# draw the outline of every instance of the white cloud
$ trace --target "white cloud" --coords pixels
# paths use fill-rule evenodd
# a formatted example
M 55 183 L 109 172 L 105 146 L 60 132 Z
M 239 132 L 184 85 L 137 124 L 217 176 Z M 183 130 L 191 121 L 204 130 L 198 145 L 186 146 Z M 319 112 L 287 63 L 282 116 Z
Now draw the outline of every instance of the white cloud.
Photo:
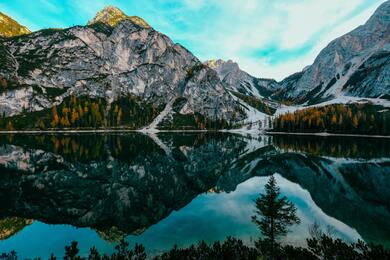
M 220 58 L 236 60 L 243 69 L 256 76 L 274 78 L 279 80 L 310 65 L 321 50 L 332 40 L 350 31 L 365 22 L 375 10 L 385 0 L 351 0 L 347 1 L 335 0 L 314 0 L 290 1 L 276 0 L 272 2 L 265 0 L 223 1 L 211 0 L 198 11 L 201 13 L 203 8 L 212 6 L 215 11 L 214 15 L 206 14 L 188 13 L 184 18 L 188 23 L 185 30 L 178 28 L 171 28 L 166 31 L 162 30 L 179 42 L 185 42 L 187 47 L 202 59 Z M 256 56 L 256 53 L 271 47 L 273 51 L 269 57 Z M 206 15 L 203 20 L 198 18 Z M 271 62 L 271 60 L 278 60 L 278 62 Z M 362 8 L 364 3 L 367 9 Z M 288 54 L 291 50 L 292 54 Z
M 147 0 L 140 1 L 134 0 L 95 0 L 92 5 L 90 0 L 62 0 L 60 6 L 56 5 L 54 0 L 39 0 L 41 13 L 36 14 L 37 5 L 27 2 L 25 10 L 35 15 L 23 15 L 22 10 L 13 8 L 5 8 L 12 5 L 0 4 L 0 9 L 5 11 L 22 23 L 34 30 L 44 27 L 64 27 L 74 25 L 74 23 L 84 24 L 95 15 L 97 11 L 108 5 L 117 6 L 130 15 L 138 15 L 142 17 L 158 30 L 166 34 L 175 41 L 181 43 L 202 60 L 215 58 L 230 59 L 237 61 L 243 69 L 256 76 L 280 79 L 300 70 L 313 62 L 316 56 L 331 40 L 344 34 L 365 22 L 374 11 L 384 0 L 245 0 Z
M 348 14 L 355 9 L 357 5 L 361 4 L 364 0 L 346 1 L 333 0 L 321 1 L 307 1 L 286 5 L 288 4 L 279 5 L 279 10 L 283 10 L 286 14 L 285 29 L 282 33 L 281 38 L 281 48 L 297 48 L 303 44 L 320 31 L 325 29 L 341 19 L 342 19 Z

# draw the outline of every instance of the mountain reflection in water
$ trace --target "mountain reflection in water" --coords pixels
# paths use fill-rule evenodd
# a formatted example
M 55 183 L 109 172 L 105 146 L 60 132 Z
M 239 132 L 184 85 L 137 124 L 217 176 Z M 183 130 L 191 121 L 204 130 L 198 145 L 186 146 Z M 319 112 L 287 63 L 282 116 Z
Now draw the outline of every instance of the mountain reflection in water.
M 315 221 L 325 226 L 332 226 L 338 236 L 351 240 L 362 238 L 367 241 L 390 245 L 390 143 L 387 139 L 366 139 L 329 137 L 261 136 L 255 138 L 223 133 L 171 133 L 149 134 L 127 133 L 123 134 L 35 135 L 0 135 L 0 240 L 0 252 L 16 249 L 22 257 L 48 256 L 51 252 L 62 254 L 64 245 L 72 240 L 79 240 L 81 248 L 86 252 L 90 246 L 95 245 L 103 251 L 112 251 L 112 243 L 126 237 L 130 242 L 141 242 L 152 251 L 159 252 L 169 248 L 175 244 L 187 245 L 203 239 L 207 241 L 223 240 L 228 235 L 240 237 L 249 243 L 259 233 L 249 219 L 254 210 L 253 199 L 263 190 L 267 175 L 276 173 L 283 194 L 288 196 L 297 206 L 303 224 L 293 228 L 291 233 L 285 240 L 290 243 L 301 243 L 308 236 L 307 227 Z M 46 236 L 53 237 L 50 241 Z

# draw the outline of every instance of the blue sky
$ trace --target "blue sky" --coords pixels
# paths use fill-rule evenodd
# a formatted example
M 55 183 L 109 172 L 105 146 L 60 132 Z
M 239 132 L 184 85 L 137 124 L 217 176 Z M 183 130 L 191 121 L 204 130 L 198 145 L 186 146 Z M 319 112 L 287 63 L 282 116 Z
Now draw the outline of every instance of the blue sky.
M 221 58 L 226 60 L 231 59 L 238 62 L 241 68 L 256 76 L 280 79 L 300 70 L 307 65 L 311 64 L 318 53 L 323 48 L 333 39 L 342 35 L 364 23 L 384 0 L 0 0 L 0 11 L 8 14 L 24 25 L 35 31 L 44 28 L 60 28 L 86 24 L 99 10 L 108 5 L 117 6 L 129 15 L 137 15 L 143 18 L 156 29 L 166 34 L 176 42 L 181 43 L 203 61 L 207 59 Z

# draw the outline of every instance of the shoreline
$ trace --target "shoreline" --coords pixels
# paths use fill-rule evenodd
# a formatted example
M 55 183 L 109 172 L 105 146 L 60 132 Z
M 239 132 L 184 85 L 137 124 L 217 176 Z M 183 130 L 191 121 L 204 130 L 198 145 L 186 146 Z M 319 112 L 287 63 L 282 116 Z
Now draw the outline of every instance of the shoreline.
M 386 138 L 390 139 L 390 136 L 382 135 L 374 135 L 352 134 L 330 133 L 326 133 L 322 132 L 318 133 L 291 132 L 281 132 L 259 131 L 253 132 L 253 130 L 245 131 L 235 129 L 205 130 L 169 130 L 147 129 L 83 129 L 85 130 L 79 129 L 81 130 L 26 130 L 4 131 L 0 131 L 0 135 L 13 134 L 68 134 L 99 133 L 142 133 L 146 134 L 153 133 L 197 133 L 216 132 L 237 134 L 241 134 L 274 135 L 285 135 L 308 136 L 331 137 L 351 137 L 374 138 Z
M 144 133 L 149 133 L 172 132 L 219 132 L 222 130 L 168 130 L 146 129 L 83 129 L 85 130 L 79 129 L 81 130 L 24 130 L 4 131 L 0 131 L 0 134 L 65 134 L 69 133 L 73 134 L 86 133 L 129 133 L 133 132 Z
M 324 133 L 308 133 L 288 132 L 267 132 L 267 131 L 263 133 L 267 135 L 289 135 L 306 136 L 310 136 L 329 137 L 353 137 L 372 138 L 385 138 L 390 139 L 390 136 L 382 135 L 373 135 L 353 134 L 348 134 Z

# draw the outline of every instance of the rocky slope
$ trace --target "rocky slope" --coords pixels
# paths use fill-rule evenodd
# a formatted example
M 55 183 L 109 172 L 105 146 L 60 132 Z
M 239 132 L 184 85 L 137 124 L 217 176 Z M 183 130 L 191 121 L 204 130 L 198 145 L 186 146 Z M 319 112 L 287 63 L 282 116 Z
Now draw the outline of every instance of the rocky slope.
M 380 6 L 369 20 L 363 25 L 333 41 L 324 49 L 319 54 L 312 65 L 280 82 L 282 90 L 272 97 L 282 100 L 289 100 L 299 103 L 307 103 L 312 104 L 342 96 L 366 97 L 375 98 L 388 96 L 390 92 L 389 62 L 390 58 L 389 54 L 390 50 L 390 0 Z
M 225 61 L 220 59 L 216 60 L 209 60 L 204 63 L 216 71 L 221 80 L 230 90 L 238 92 L 242 94 L 250 96 L 254 96 L 258 98 L 262 98 L 270 96 L 279 86 L 275 80 L 271 79 L 265 79 L 257 78 L 240 69 L 239 65 L 231 60 Z
M 270 99 L 271 94 L 275 93 L 279 87 L 279 85 L 275 80 L 267 79 L 257 78 L 240 69 L 239 65 L 231 60 L 225 61 L 220 59 L 216 60 L 210 60 L 203 63 L 216 71 L 220 79 L 229 91 L 243 107 L 243 111 L 247 114 L 247 119 L 239 123 L 250 124 L 252 128 L 254 122 L 255 123 L 262 122 L 266 122 L 268 117 L 274 114 L 279 105 L 278 103 Z M 262 123 L 262 127 L 266 127 L 263 123 Z
M 389 99 L 390 93 L 390 0 L 379 7 L 369 20 L 363 25 L 333 41 L 325 48 L 319 54 L 312 65 L 308 66 L 302 71 L 294 74 L 279 82 L 269 79 L 262 79 L 256 78 L 241 70 L 237 64 L 231 61 L 213 60 L 205 63 L 216 71 L 222 81 L 233 91 L 260 98 L 266 97 L 271 100 L 308 105 L 316 104 L 333 99 L 339 99 L 343 97 L 382 98 Z
M 24 26 L 21 25 L 13 19 L 5 14 L 1 12 L 0 13 L 0 36 L 5 37 L 10 37 L 22 35 L 31 33 L 30 32 L 30 30 Z
M 9 116 L 19 115 L 23 112 L 43 111 L 39 115 L 33 116 L 34 121 L 42 115 L 47 117 L 46 128 L 50 121 L 50 108 L 68 102 L 70 96 L 100 98 L 106 102 L 104 116 L 110 115 L 113 103 L 128 97 L 136 97 L 138 104 L 135 113 L 138 117 L 144 113 L 143 107 L 153 107 L 153 113 L 149 113 L 147 120 L 136 127 L 173 129 L 179 124 L 206 126 L 209 121 L 218 122 L 218 126 L 231 122 L 243 124 L 254 122 L 262 122 L 279 107 L 277 101 L 308 105 L 349 97 L 389 98 L 390 94 L 390 42 L 390 1 L 386 1 L 375 13 L 366 24 L 331 42 L 318 56 L 313 64 L 279 82 L 271 79 L 256 78 L 241 70 L 237 64 L 231 61 L 214 60 L 202 63 L 192 54 L 182 46 L 174 43 L 165 35 L 156 31 L 140 17 L 127 15 L 115 7 L 107 7 L 101 11 L 85 26 L 77 26 L 65 29 L 48 29 L 25 35 L 28 31 L 8 17 L 1 15 L 0 20 L 7 26 L 1 30 L 4 35 L 16 37 L 0 38 L 0 115 Z M 103 121 L 118 121 L 105 117 Z M 115 112 L 116 120 L 119 112 Z
M 190 114 L 199 113 L 207 117 L 220 118 L 231 120 L 242 117 L 238 104 L 226 90 L 215 71 L 201 64 L 199 60 L 181 45 L 173 43 L 168 37 L 156 31 L 140 18 L 127 16 L 117 9 L 110 7 L 103 9 L 87 26 L 77 26 L 63 30 L 49 29 L 23 36 L 0 40 L 0 49 L 2 53 L 0 75 L 1 90 L 0 99 L 0 110 L 8 116 L 20 113 L 24 110 L 31 111 L 43 110 L 59 104 L 69 95 L 105 98 L 109 104 L 120 97 L 134 95 L 149 103 L 164 105 L 179 97 L 185 100 L 185 108 L 181 113 Z

